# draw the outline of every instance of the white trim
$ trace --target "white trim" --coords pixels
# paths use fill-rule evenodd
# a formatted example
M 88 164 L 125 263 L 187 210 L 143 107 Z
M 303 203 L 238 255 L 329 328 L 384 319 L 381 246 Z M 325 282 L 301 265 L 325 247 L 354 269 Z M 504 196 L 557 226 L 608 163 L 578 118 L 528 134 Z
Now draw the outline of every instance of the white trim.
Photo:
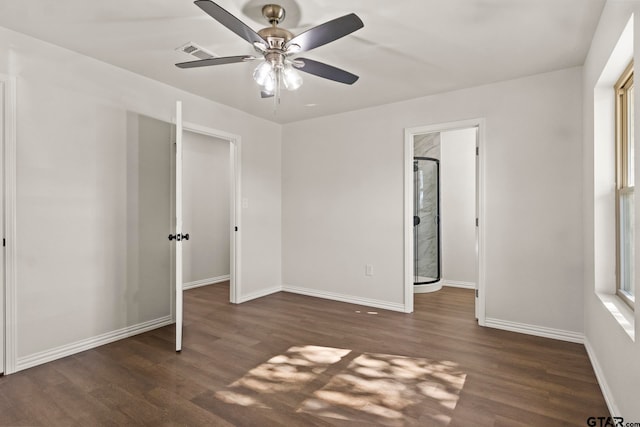
M 195 281 L 183 283 L 183 290 L 186 290 L 201 287 L 218 283 L 230 280 L 230 275 L 222 275 L 224 276 L 219 276 Z
M 241 235 L 242 231 L 241 216 L 241 203 L 242 197 L 241 174 L 241 136 L 200 125 L 188 122 L 183 122 L 183 130 L 228 141 L 230 144 L 230 167 L 233 175 L 230 181 L 230 217 L 231 221 L 230 228 L 230 279 L 230 292 L 229 299 L 231 303 L 239 303 L 249 300 L 250 295 L 242 296 L 241 265 Z M 236 226 L 239 231 L 234 231 Z
M 478 201 L 476 214 L 479 219 L 477 230 L 477 284 L 478 294 L 476 306 L 478 325 L 485 326 L 486 286 L 485 278 L 486 274 L 485 246 L 486 214 L 485 201 L 486 197 L 485 178 L 486 145 L 485 133 L 486 123 L 484 117 L 466 120 L 448 122 L 419 127 L 405 128 L 404 157 L 404 304 L 403 311 L 407 313 L 413 312 L 413 300 L 414 296 L 413 285 L 413 160 L 414 150 L 413 137 L 420 134 L 470 128 L 477 128 L 477 146 L 479 151 L 476 175 L 476 184 Z
M 239 299 L 237 303 L 239 304 L 276 293 L 283 290 L 281 286 L 278 286 L 262 290 L 249 294 L 243 296 Z
M 596 292 L 596 296 L 598 297 L 604 308 L 611 315 L 615 321 L 625 332 L 630 339 L 635 343 L 635 315 L 633 310 L 617 295 L 607 294 L 600 292 Z
M 486 121 L 482 118 L 477 120 L 478 125 L 477 140 L 477 149 L 478 149 L 476 177 L 477 216 L 479 223 L 477 228 L 477 245 L 478 249 L 477 256 L 477 277 L 476 288 L 478 291 L 476 298 L 476 317 L 480 326 L 485 326 L 486 310 L 486 295 L 487 291 L 486 282 L 486 222 L 486 162 L 488 147 L 486 140 Z
M 611 391 L 606 381 L 604 373 L 592 347 L 586 336 L 584 339 L 584 345 L 592 365 L 599 385 L 610 413 L 611 417 L 620 417 L 621 413 L 616 404 Z
M 238 135 L 219 130 L 189 122 L 183 121 L 183 130 L 192 132 L 207 136 L 211 136 L 228 141 L 234 141 L 240 138 Z
M 164 317 L 145 322 L 78 341 L 51 349 L 18 358 L 16 366 L 16 372 L 68 356 L 113 342 L 146 332 L 155 329 L 172 324 L 171 316 L 164 316 Z
M 405 306 L 400 303 L 392 303 L 384 301 L 358 297 L 341 294 L 294 286 L 284 284 L 282 287 L 282 291 L 314 297 L 343 302 L 364 306 L 379 308 L 392 311 L 405 312 Z
M 504 330 L 542 337 L 581 344 L 584 343 L 584 334 L 576 332 L 552 328 L 509 321 L 491 318 L 485 318 L 485 325 L 483 326 Z
M 413 163 L 414 151 L 413 134 L 411 129 L 405 129 L 404 156 L 404 210 L 403 214 L 404 218 L 404 222 L 403 226 L 404 230 L 404 307 L 403 311 L 407 313 L 413 312 L 414 292 L 414 277 L 413 264 L 414 255 L 413 232 L 413 187 L 414 183 L 413 178 Z
M 230 303 L 237 303 L 240 298 L 242 286 L 242 270 L 241 265 L 242 243 L 242 212 L 241 208 L 242 192 L 242 180 L 241 167 L 242 163 L 241 159 L 242 147 L 240 136 L 235 136 L 229 140 L 231 142 L 230 157 L 230 162 L 234 175 L 231 181 L 232 187 L 230 193 L 231 197 L 230 210 L 230 218 L 235 220 L 235 225 L 231 224 L 230 231 L 230 259 L 231 263 L 230 268 Z
M 4 101 L 4 163 L 3 167 L 4 171 L 4 236 L 6 243 L 4 250 L 4 258 L 5 326 L 4 337 L 5 365 L 3 370 L 5 374 L 16 373 L 17 349 L 17 287 L 16 196 L 16 77 L 0 74 L 0 79 L 3 85 Z M 2 347 L 0 342 L 0 352 Z
M 469 289 L 476 289 L 476 284 L 471 282 L 458 281 L 442 279 L 441 282 L 443 286 L 450 287 Z
M 456 121 L 447 122 L 415 127 L 407 128 L 405 130 L 405 135 L 407 131 L 412 135 L 417 135 L 436 132 L 442 132 L 472 128 L 476 127 L 484 123 L 484 118 L 474 118 L 476 119 L 471 119 Z

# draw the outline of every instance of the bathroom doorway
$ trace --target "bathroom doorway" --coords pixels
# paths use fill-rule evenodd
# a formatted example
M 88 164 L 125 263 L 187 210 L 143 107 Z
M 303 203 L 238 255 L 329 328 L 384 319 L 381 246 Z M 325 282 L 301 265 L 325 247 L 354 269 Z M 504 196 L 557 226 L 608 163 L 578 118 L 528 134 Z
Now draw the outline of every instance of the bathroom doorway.
M 483 238 L 483 153 L 483 139 L 484 123 L 481 119 L 405 129 L 405 312 L 412 312 L 414 294 L 439 291 L 443 286 L 473 289 L 475 294 L 476 317 L 481 325 L 484 323 Z

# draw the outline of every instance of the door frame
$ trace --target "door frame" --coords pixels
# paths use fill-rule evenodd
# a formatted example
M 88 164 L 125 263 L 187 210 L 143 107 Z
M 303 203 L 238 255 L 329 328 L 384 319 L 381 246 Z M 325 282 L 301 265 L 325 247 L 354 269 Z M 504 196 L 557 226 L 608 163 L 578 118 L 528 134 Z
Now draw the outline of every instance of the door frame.
M 0 357 L 0 372 L 7 374 L 16 372 L 17 352 L 17 319 L 16 252 L 16 77 L 0 73 L 0 90 L 2 106 L 2 125 L 0 158 L 3 172 L 0 176 L 0 183 L 2 195 L 2 208 L 0 214 L 0 225 L 5 243 L 3 257 L 0 264 L 0 316 L 4 316 L 0 336 L 0 351 L 4 357 Z
M 485 169 L 486 154 L 485 131 L 486 126 L 484 117 L 466 120 L 448 122 L 409 128 L 405 128 L 404 155 L 404 312 L 411 313 L 414 309 L 413 274 L 414 261 L 413 244 L 413 178 L 414 136 L 428 133 L 477 128 L 476 145 L 476 217 L 478 221 L 476 229 L 476 315 L 478 322 L 481 326 L 485 325 L 486 286 L 485 277 L 486 272 L 485 245 L 486 208 Z
M 224 140 L 229 142 L 230 146 L 229 162 L 230 166 L 230 201 L 229 205 L 230 221 L 230 293 L 229 298 L 231 303 L 238 304 L 240 300 L 242 286 L 241 275 L 241 234 L 242 230 L 241 223 L 241 160 L 241 136 L 219 130 L 187 122 L 183 122 L 182 127 L 183 132 L 187 131 L 202 135 Z

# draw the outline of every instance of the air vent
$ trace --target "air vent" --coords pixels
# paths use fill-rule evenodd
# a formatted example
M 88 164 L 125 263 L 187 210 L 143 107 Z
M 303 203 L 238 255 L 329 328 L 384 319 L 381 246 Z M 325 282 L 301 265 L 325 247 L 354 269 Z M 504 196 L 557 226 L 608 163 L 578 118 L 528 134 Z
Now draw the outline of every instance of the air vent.
M 189 42 L 181 46 L 175 49 L 175 50 L 195 57 L 199 59 L 209 59 L 217 56 L 217 55 L 192 42 Z

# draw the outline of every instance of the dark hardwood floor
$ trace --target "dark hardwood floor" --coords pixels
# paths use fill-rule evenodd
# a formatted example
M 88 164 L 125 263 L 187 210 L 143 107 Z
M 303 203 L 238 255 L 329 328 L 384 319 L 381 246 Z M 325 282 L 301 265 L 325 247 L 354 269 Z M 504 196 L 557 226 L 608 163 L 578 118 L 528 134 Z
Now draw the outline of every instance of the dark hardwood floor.
M 473 291 L 453 288 L 416 296 L 415 313 L 409 315 L 285 293 L 280 293 L 239 305 L 228 304 L 228 284 L 219 284 L 185 291 L 185 328 L 183 352 L 174 353 L 174 327 L 166 327 L 11 375 L 0 378 L 0 425 L 77 426 L 109 425 L 266 426 L 362 426 L 377 425 L 400 426 L 528 426 L 585 425 L 588 416 L 607 416 L 607 409 L 583 345 L 478 327 L 473 315 Z

